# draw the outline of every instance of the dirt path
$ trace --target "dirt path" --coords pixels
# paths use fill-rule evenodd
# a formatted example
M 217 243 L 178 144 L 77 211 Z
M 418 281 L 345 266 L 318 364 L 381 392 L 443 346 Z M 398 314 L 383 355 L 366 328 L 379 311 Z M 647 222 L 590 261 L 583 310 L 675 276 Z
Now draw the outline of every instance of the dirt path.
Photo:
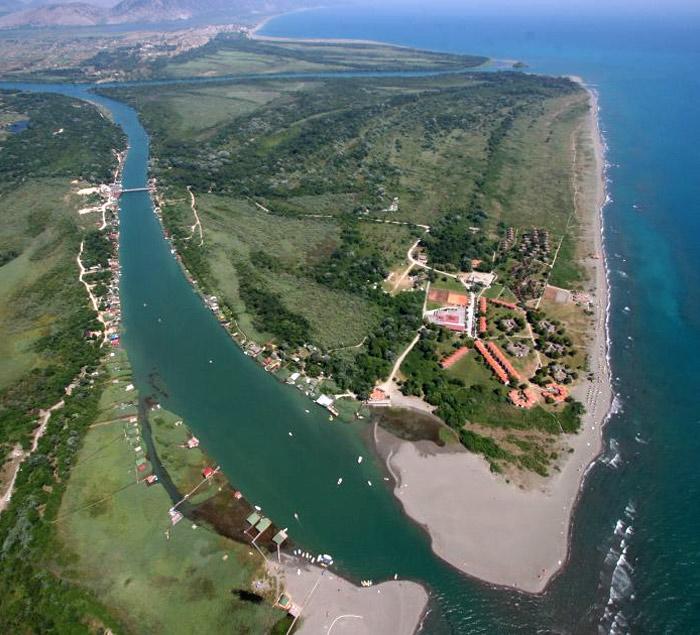
M 45 432 L 49 422 L 52 412 L 63 407 L 65 404 L 63 398 L 47 410 L 41 410 L 39 416 L 39 424 L 32 436 L 32 443 L 29 451 L 25 451 L 18 445 L 12 450 L 10 462 L 12 463 L 10 470 L 10 477 L 8 486 L 0 499 L 0 513 L 6 509 L 10 502 L 13 494 L 17 477 L 22 463 L 36 451 L 39 442 Z
M 396 361 L 388 378 L 384 384 L 391 384 L 394 380 L 404 360 L 418 341 L 419 341 L 420 337 L 420 329 L 414 338 L 403 352 Z
M 203 235 L 203 231 L 202 226 L 196 207 L 196 202 L 194 194 L 192 191 L 191 186 L 187 186 L 187 191 L 189 192 L 191 201 L 191 208 L 195 219 L 195 223 L 191 227 L 191 232 L 190 239 L 194 236 L 196 231 L 198 230 L 200 239 L 200 247 L 204 245 Z
M 565 230 L 556 248 L 552 261 L 549 265 L 549 269 L 542 294 L 538 299 L 535 308 L 539 309 L 541 303 L 564 240 L 569 232 L 572 219 L 578 215 L 581 205 L 580 201 L 581 191 L 578 179 L 578 150 L 576 140 L 578 134 L 579 134 L 583 124 L 581 124 L 574 129 L 571 136 L 572 175 L 571 180 L 573 208 L 567 219 Z
M 92 306 L 97 315 L 97 319 L 101 322 L 104 328 L 103 331 L 101 346 L 106 340 L 108 326 L 104 318 L 99 310 L 99 305 L 96 297 L 92 291 L 92 285 L 88 284 L 84 279 L 84 277 L 87 272 L 82 262 L 82 256 L 84 248 L 84 241 L 81 241 L 79 253 L 77 257 L 77 261 L 79 268 L 79 280 L 84 286 L 88 294 Z
M 326 352 L 331 353 L 336 352 L 344 350 L 356 349 L 362 347 L 366 341 L 367 340 L 367 336 L 365 336 L 358 344 L 347 346 L 341 347 L 334 349 L 330 349 Z
M 413 268 L 415 266 L 411 256 L 412 252 L 416 249 L 421 239 L 419 239 L 409 247 L 407 254 L 408 265 L 395 282 L 393 287 L 392 292 L 396 291 L 403 281 Z
M 417 242 L 409 251 L 407 255 L 409 262 L 416 266 L 423 268 L 427 270 L 435 271 L 436 273 L 450 277 L 457 280 L 457 275 L 444 271 L 437 269 L 426 264 L 420 262 L 413 257 L 413 252 L 417 246 Z

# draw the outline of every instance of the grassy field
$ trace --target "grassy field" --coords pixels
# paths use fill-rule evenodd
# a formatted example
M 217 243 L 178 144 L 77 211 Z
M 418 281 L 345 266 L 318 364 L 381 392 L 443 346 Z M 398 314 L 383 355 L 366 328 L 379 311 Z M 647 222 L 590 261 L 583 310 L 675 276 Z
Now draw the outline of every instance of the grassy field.
M 76 462 L 58 514 L 57 528 L 64 549 L 58 561 L 62 577 L 78 581 L 92 591 L 132 633 L 252 632 L 266 634 L 283 615 L 266 603 L 254 604 L 238 599 L 233 592 L 240 589 L 250 590 L 252 580 L 265 578 L 259 555 L 251 557 L 248 548 L 217 535 L 204 527 L 194 528 L 186 519 L 165 533 L 170 526 L 168 510 L 172 503 L 160 484 L 149 487 L 136 481 L 134 444 L 129 442 L 125 433 L 126 420 L 112 418 L 122 402 L 135 399 L 134 392 L 124 390 L 129 380 L 127 361 L 122 355 L 111 362 L 110 374 L 120 381 L 102 396 L 98 421 L 88 432 Z M 167 441 L 170 434 L 167 423 L 174 417 L 168 413 L 159 413 L 153 419 L 163 418 L 159 433 Z
M 237 36 L 221 36 L 205 46 L 174 58 L 158 70 L 159 75 L 176 78 L 277 73 L 319 72 L 324 71 L 458 69 L 471 67 L 485 62 L 486 58 L 470 56 L 452 55 L 384 45 L 341 43 L 309 43 L 251 40 Z
M 71 185 L 64 180 L 41 178 L 24 183 L 13 189 L 11 195 L 0 197 L 0 254 L 19 254 L 0 267 L 0 295 L 7 300 L 0 305 L 0 390 L 7 387 L 34 367 L 42 364 L 42 356 L 34 346 L 40 338 L 50 333 L 57 314 L 64 308 L 59 288 L 74 286 L 78 277 L 62 279 L 56 274 L 67 270 L 73 264 L 78 248 L 78 218 L 75 212 L 80 203 L 79 197 L 71 193 Z M 45 284 L 53 284 L 53 293 L 41 294 L 31 293 L 32 289 L 37 290 Z
M 379 317 L 376 308 L 362 298 L 342 293 L 319 284 L 308 275 L 311 269 L 338 246 L 340 233 L 339 225 L 333 221 L 307 218 L 283 217 L 272 215 L 244 200 L 235 200 L 213 195 L 198 196 L 198 211 L 204 227 L 207 256 L 215 286 L 223 298 L 236 312 L 239 323 L 245 332 L 264 342 L 269 334 L 259 331 L 253 324 L 245 303 L 240 299 L 236 263 L 241 262 L 251 263 L 255 269 L 264 279 L 270 291 L 278 295 L 285 307 L 309 320 L 315 341 L 323 347 L 332 348 L 358 342 Z
M 118 129 L 102 118 L 95 108 L 58 95 L 33 95 L 0 91 L 0 116 L 29 120 L 29 126 L 17 134 L 5 134 L 0 159 L 0 291 L 3 301 L 0 305 L 0 456 L 14 442 L 25 441 L 33 423 L 35 409 L 53 404 L 90 355 L 83 338 L 83 332 L 93 318 L 87 307 L 87 298 L 78 280 L 76 260 L 82 231 L 94 222 L 94 218 L 77 216 L 82 200 L 75 193 L 81 183 L 107 180 L 116 163 L 113 152 L 124 141 Z

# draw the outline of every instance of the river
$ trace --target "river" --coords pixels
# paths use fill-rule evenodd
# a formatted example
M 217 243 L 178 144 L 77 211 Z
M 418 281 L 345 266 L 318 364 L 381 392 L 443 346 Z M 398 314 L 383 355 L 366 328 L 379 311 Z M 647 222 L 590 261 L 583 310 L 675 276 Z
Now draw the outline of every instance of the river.
M 532 597 L 505 590 L 492 589 L 451 569 L 432 554 L 426 534 L 404 516 L 385 482 L 382 467 L 373 459 L 363 440 L 364 424 L 329 423 L 327 413 L 313 405 L 296 390 L 278 383 L 240 351 L 186 281 L 163 236 L 148 192 L 125 194 L 121 201 L 121 290 L 125 332 L 123 337 L 139 389 L 148 394 L 152 374 L 157 375 L 167 394 L 163 405 L 183 416 L 236 487 L 280 526 L 288 526 L 293 539 L 309 550 L 332 553 L 339 569 L 349 577 L 379 580 L 397 576 L 424 582 L 431 592 L 431 609 L 424 631 L 431 633 L 595 632 L 600 622 L 608 630 L 612 618 L 604 616 L 611 579 L 624 573 L 632 586 L 632 570 L 619 572 L 619 539 L 612 533 L 618 518 L 636 525 L 634 509 L 646 506 L 641 483 L 627 467 L 617 471 L 601 464 L 590 477 L 575 522 L 572 563 L 544 597 Z M 646 273 L 656 292 L 657 303 L 643 297 L 643 289 L 621 279 L 614 281 L 617 311 L 613 318 L 614 333 L 626 333 L 643 343 L 649 331 L 639 312 L 674 306 L 677 321 L 683 318 L 673 294 L 677 290 L 662 279 L 658 267 L 672 257 L 663 243 L 657 245 L 655 266 L 633 250 L 646 230 L 644 217 L 632 235 L 624 230 L 618 217 L 611 228 L 614 256 L 621 270 Z M 89 93 L 89 86 L 0 84 L 4 87 L 56 92 L 95 102 L 107 108 L 128 137 L 129 149 L 123 175 L 124 188 L 143 187 L 147 182 L 149 140 L 134 111 L 122 103 Z M 617 441 L 649 468 L 662 469 L 666 454 L 652 456 L 633 440 L 636 434 L 653 441 L 655 431 L 639 425 L 662 413 L 655 401 L 644 417 L 625 402 L 625 415 L 617 415 L 609 426 Z M 649 386 L 645 371 L 631 367 L 619 380 L 626 397 Z M 626 337 L 620 337 L 613 351 L 623 360 L 634 354 Z M 628 589 L 613 604 L 616 613 L 628 607 L 631 594 Z M 681 333 L 666 334 L 670 346 L 680 344 Z M 633 319 L 621 306 L 634 305 Z M 635 428 L 622 427 L 631 415 Z M 637 619 L 659 623 L 640 613 Z

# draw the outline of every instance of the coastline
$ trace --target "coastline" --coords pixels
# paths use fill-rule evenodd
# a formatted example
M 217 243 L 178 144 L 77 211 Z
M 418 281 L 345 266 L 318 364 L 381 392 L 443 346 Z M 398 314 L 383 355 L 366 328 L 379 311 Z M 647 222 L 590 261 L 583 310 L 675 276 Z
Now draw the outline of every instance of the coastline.
M 599 132 L 597 95 L 585 86 L 591 106 L 586 123 L 597 169 L 586 172 L 594 177 L 594 204 L 585 205 L 581 214 L 590 235 L 584 244 L 595 253 L 585 259 L 591 273 L 589 282 L 594 284 L 595 332 L 589 349 L 590 367 L 595 375 L 594 382 L 584 381 L 571 393 L 587 406 L 580 433 L 567 438 L 575 452 L 565 459 L 560 471 L 547 478 L 528 474 L 526 487 L 519 489 L 491 471 L 483 458 L 465 451 L 435 452 L 436 446 L 400 441 L 388 453 L 377 447 L 397 481 L 394 492 L 409 517 L 423 526 L 430 537 L 436 555 L 458 569 L 485 582 L 530 593 L 542 593 L 568 559 L 572 516 L 587 471 L 602 451 L 602 429 L 613 400 L 607 354 L 607 328 L 608 290 L 606 265 L 602 245 L 602 211 L 606 201 L 604 166 L 604 146 Z M 174 248 L 174 254 L 187 278 L 207 306 L 206 298 Z M 223 327 L 238 344 L 243 345 L 217 315 Z M 155 211 L 165 232 L 157 198 Z M 455 481 L 461 483 L 458 492 L 454 486 Z M 517 536 L 510 530 L 519 527 Z M 580 78 L 571 79 L 583 85 Z M 166 231 L 166 239 L 174 246 Z
M 262 41 L 293 42 L 320 43 L 353 44 L 365 44 L 399 48 L 410 49 L 411 47 L 375 40 L 339 38 L 306 38 L 275 36 L 269 36 L 258 33 L 272 20 L 284 16 L 309 11 L 323 7 L 306 7 L 265 17 L 258 22 L 247 32 L 250 39 Z
M 505 483 L 502 477 L 491 473 L 485 460 L 466 451 L 445 451 L 430 443 L 401 441 L 383 432 L 376 447 L 385 459 L 390 472 L 397 476 L 394 492 L 408 516 L 425 527 L 430 536 L 433 550 L 438 556 L 463 572 L 489 583 L 535 594 L 542 593 L 568 560 L 572 526 L 572 516 L 588 471 L 603 450 L 602 431 L 613 406 L 613 393 L 609 366 L 607 321 L 609 300 L 606 258 L 603 249 L 603 212 L 606 202 L 604 145 L 599 128 L 597 95 L 578 78 L 571 78 L 583 86 L 589 94 L 590 109 L 586 124 L 596 164 L 591 192 L 595 208 L 584 211 L 584 231 L 591 236 L 586 245 L 594 251 L 586 260 L 595 297 L 594 333 L 589 348 L 589 362 L 594 381 L 585 380 L 575 388 L 575 395 L 586 407 L 579 433 L 567 437 L 573 452 L 553 475 L 547 478 L 532 476 L 524 488 Z

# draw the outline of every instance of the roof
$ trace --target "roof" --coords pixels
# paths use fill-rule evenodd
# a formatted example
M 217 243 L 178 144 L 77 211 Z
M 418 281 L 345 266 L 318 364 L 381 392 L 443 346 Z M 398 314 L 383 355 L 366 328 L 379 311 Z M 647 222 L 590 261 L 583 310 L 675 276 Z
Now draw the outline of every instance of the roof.
M 272 541 L 276 544 L 280 545 L 287 540 L 288 536 L 285 530 L 280 530 L 272 539 Z
M 331 405 L 333 404 L 333 400 L 332 398 L 325 395 L 321 395 L 316 401 L 319 405 L 326 407 Z
M 256 513 L 258 512 L 252 512 L 246 519 L 247 522 L 251 525 L 256 525 L 261 518 L 260 514 Z
M 287 595 L 283 594 L 282 594 L 279 599 L 278 601 L 278 605 L 284 607 L 288 606 L 289 605 L 291 601 L 289 597 Z
M 257 531 L 260 533 L 264 532 L 267 529 L 272 525 L 272 521 L 268 518 L 266 517 L 262 517 L 256 526 Z
M 387 395 L 385 391 L 378 387 L 375 387 L 369 397 L 369 401 L 379 401 L 387 399 Z
M 466 347 L 462 347 L 457 350 L 448 356 L 443 359 L 440 363 L 441 367 L 445 369 L 449 368 L 453 365 L 468 353 L 469 349 Z

